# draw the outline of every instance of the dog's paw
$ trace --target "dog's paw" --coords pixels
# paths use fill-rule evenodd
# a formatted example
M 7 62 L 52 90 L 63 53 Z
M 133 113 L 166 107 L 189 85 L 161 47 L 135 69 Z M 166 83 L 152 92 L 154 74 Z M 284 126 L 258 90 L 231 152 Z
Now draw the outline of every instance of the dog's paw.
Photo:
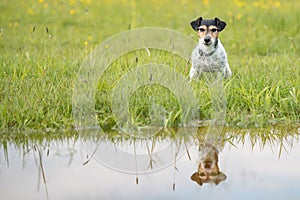
M 230 69 L 225 69 L 223 72 L 223 76 L 226 80 L 227 79 L 232 77 L 232 73 Z
M 226 78 L 231 78 L 232 76 L 232 72 L 230 70 L 225 74 L 227 74 Z
M 224 70 L 224 74 L 225 78 L 231 78 L 232 77 L 232 73 L 228 63 L 227 64 Z

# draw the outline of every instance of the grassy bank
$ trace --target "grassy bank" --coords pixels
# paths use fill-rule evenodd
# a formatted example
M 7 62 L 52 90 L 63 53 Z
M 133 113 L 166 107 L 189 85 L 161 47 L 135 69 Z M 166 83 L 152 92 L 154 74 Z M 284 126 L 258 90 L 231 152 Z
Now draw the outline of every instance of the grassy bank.
M 52 1 L 38 0 L 34 1 L 12 0 L 5 0 L 0 3 L 0 130 L 25 128 L 36 129 L 68 129 L 73 127 L 72 110 L 72 90 L 82 61 L 88 53 L 105 39 L 120 32 L 130 29 L 150 26 L 169 28 L 183 33 L 197 40 L 196 36 L 189 25 L 190 21 L 200 16 L 211 18 L 217 16 L 227 22 L 228 26 L 220 36 L 226 49 L 233 74 L 232 79 L 224 81 L 228 103 L 226 118 L 227 123 L 243 127 L 248 126 L 264 126 L 269 124 L 288 123 L 299 123 L 300 117 L 300 12 L 300 2 L 296 0 L 286 1 L 261 0 L 255 1 L 243 1 L 239 0 L 231 1 L 169 1 L 100 1 L 86 0 Z M 95 105 L 99 121 L 105 127 L 115 126 L 115 118 L 111 111 L 111 93 L 123 74 L 133 68 L 137 55 L 140 65 L 154 59 L 160 63 L 175 66 L 176 70 L 185 76 L 189 73 L 185 61 L 179 58 L 174 58 L 166 52 L 155 51 L 151 52 L 150 60 L 147 52 L 141 50 L 125 56 L 114 62 L 99 81 Z M 176 121 L 176 111 L 179 107 L 175 97 L 164 88 L 149 87 L 139 89 L 132 98 L 130 108 L 134 120 L 140 124 L 149 123 L 148 111 L 152 101 L 165 107 L 168 112 L 173 112 L 169 119 L 172 124 Z M 196 93 L 200 94 L 199 101 L 202 119 L 210 119 L 210 102 L 209 93 L 202 80 L 192 85 Z

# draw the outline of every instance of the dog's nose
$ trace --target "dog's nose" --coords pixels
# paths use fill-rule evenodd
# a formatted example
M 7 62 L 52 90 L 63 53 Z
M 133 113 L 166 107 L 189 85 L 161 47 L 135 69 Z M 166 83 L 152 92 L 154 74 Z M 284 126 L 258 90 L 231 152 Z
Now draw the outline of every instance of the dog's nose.
M 209 43 L 211 39 L 209 38 L 204 38 L 204 42 L 207 43 Z
M 210 169 L 212 166 L 212 161 L 206 161 L 204 165 L 205 170 L 206 169 Z

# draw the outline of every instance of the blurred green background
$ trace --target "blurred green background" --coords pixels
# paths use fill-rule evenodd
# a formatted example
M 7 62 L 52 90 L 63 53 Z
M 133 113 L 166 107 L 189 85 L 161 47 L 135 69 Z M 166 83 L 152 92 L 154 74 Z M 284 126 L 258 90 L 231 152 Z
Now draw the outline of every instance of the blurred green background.
M 131 1 L 127 0 L 54 0 L 49 1 L 45 0 L 4 0 L 0 1 L 1 32 L 0 43 L 1 51 L 23 48 L 37 49 L 44 48 L 48 51 L 61 52 L 72 52 L 89 45 L 97 43 L 119 32 L 134 28 L 145 27 L 163 27 L 177 30 L 191 36 L 195 37 L 189 25 L 190 21 L 199 17 L 210 18 L 218 17 L 227 22 L 228 27 L 220 36 L 226 38 L 224 42 L 230 54 L 239 54 L 243 53 L 254 54 L 260 54 L 295 51 L 295 47 L 300 43 L 299 31 L 300 27 L 300 2 L 296 0 L 288 0 L 284 1 L 272 0 L 245 1 L 241 0 L 226 1 L 212 0 L 195 1 L 181 0 L 168 0 L 164 1 L 150 0 Z M 46 35 L 46 26 L 49 30 Z

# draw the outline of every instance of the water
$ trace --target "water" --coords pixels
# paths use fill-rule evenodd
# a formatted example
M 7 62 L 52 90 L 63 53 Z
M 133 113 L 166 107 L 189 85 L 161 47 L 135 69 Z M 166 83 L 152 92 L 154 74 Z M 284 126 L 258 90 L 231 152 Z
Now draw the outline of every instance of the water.
M 1 199 L 117 199 L 254 199 L 300 199 L 300 156 L 299 129 L 280 135 L 276 132 L 273 138 L 253 132 L 226 133 L 227 141 L 219 145 L 218 162 L 219 170 L 227 177 L 217 185 L 213 183 L 205 183 L 201 186 L 190 178 L 196 172 L 204 149 L 212 147 L 205 143 L 200 146 L 202 154 L 199 150 L 199 137 L 185 140 L 178 138 L 174 139 L 140 140 L 104 139 L 98 140 L 83 138 L 77 136 L 63 137 L 58 137 L 51 139 L 25 139 L 21 141 L 15 139 L 9 141 L 2 138 L 2 144 L 0 150 L 0 193 Z M 155 154 L 155 149 L 159 149 L 159 153 Z

